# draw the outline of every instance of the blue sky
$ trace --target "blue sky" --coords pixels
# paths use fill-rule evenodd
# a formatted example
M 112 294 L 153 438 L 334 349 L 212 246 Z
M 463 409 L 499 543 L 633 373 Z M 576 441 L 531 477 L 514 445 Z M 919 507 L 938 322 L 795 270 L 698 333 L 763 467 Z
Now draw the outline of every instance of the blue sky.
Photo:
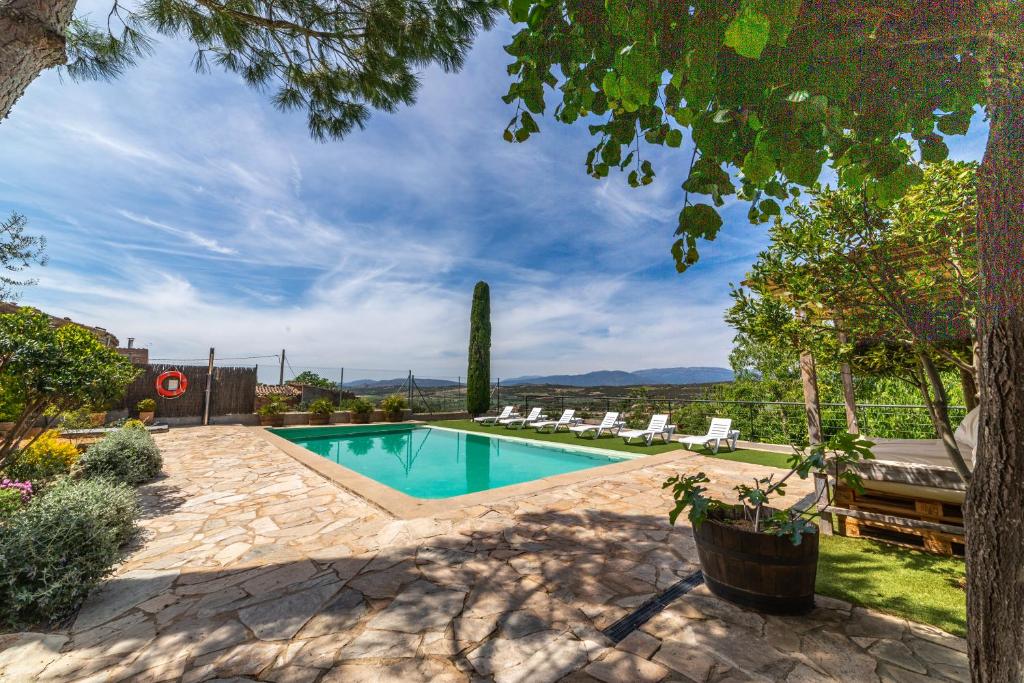
M 743 203 L 727 204 L 721 238 L 703 247 L 701 263 L 683 275 L 676 274 L 669 251 L 681 201 L 687 151 L 650 149 L 658 177 L 652 186 L 632 190 L 618 174 L 598 183 L 585 174 L 584 158 L 592 143 L 585 127 L 541 121 L 542 133 L 521 145 L 507 144 L 500 135 L 513 110 L 499 99 L 508 86 L 506 44 L 512 28 L 503 24 L 479 38 L 462 73 L 425 70 L 418 103 L 393 114 L 375 113 L 367 127 L 341 142 L 319 143 L 310 140 L 302 114 L 277 112 L 266 97 L 224 73 L 195 74 L 188 44 L 161 38 L 156 54 L 113 83 L 73 83 L 51 71 L 38 78 L 0 127 L 0 213 L 18 210 L 49 240 L 50 264 L 34 273 L 40 284 L 24 292 L 20 301 L 134 338 L 157 358 L 197 358 L 213 346 L 225 357 L 271 354 L 286 347 L 293 367 L 350 368 L 346 376 L 386 376 L 410 368 L 422 376 L 464 375 L 471 287 L 481 278 L 492 285 L 493 376 L 690 365 L 726 365 L 733 332 L 722 321 L 731 282 L 738 282 L 765 243 L 765 228 L 748 225 Z M 956 158 L 980 158 L 985 131 L 982 125 L 950 145 Z

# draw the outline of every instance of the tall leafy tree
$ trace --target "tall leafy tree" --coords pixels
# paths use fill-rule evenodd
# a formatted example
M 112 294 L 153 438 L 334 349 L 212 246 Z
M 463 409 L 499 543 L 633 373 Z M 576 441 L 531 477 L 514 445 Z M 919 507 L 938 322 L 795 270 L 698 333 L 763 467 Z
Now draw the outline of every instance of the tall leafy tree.
M 274 104 L 282 110 L 304 109 L 314 139 L 341 138 L 356 126 L 363 127 L 372 108 L 387 111 L 414 101 L 419 82 L 417 70 L 434 62 L 447 70 L 459 69 L 478 29 L 491 27 L 495 8 L 493 0 L 143 0 L 129 8 L 111 0 L 111 10 L 102 26 L 74 14 L 77 0 L 0 0 L 0 121 L 5 117 L 29 84 L 44 69 L 66 65 L 68 74 L 75 79 L 110 78 L 118 75 L 150 51 L 152 35 L 183 36 L 196 45 L 194 68 L 203 72 L 212 64 L 241 76 L 251 86 L 272 91 Z
M 517 106 L 505 138 L 521 142 L 539 129 L 534 116 L 545 111 L 545 84 L 557 93 L 556 119 L 568 123 L 586 119 L 597 142 L 587 158 L 587 172 L 603 178 L 615 167 L 628 171 L 631 185 L 652 183 L 656 170 L 643 153 L 646 144 L 680 147 L 687 128 L 695 147 L 682 161 L 690 165 L 672 253 L 681 272 L 697 262 L 699 240 L 714 239 L 723 224 L 716 208 L 732 194 L 749 203 L 751 222 L 764 222 L 781 213 L 781 204 L 816 181 L 827 163 L 844 187 L 860 190 L 875 206 L 890 206 L 922 177 L 916 158 L 936 162 L 948 156 L 945 137 L 967 133 L 976 106 L 985 107 L 990 133 L 979 175 L 977 216 L 980 281 L 978 304 L 979 372 L 981 403 L 979 458 L 967 498 L 969 649 L 972 675 L 976 681 L 1015 681 L 1024 677 L 1024 586 L 1019 569 L 1024 561 L 1024 525 L 1006 521 L 1024 519 L 1024 338 L 1024 76 L 1024 3 L 1012 0 L 954 2 L 801 0 L 696 0 L 682 3 L 659 0 L 508 0 L 511 20 L 525 24 L 508 45 L 514 79 L 505 100 Z M 690 202 L 690 194 L 708 195 L 710 202 Z
M 483 414 L 490 408 L 490 358 L 491 336 L 489 285 L 481 280 L 475 285 L 470 318 L 470 331 L 468 355 L 467 387 L 466 391 L 467 411 L 473 416 Z
M 26 233 L 27 219 L 22 215 L 12 211 L 8 219 L 0 221 L 0 271 L 6 271 L 6 274 L 0 273 L 0 301 L 8 301 L 16 298 L 21 287 L 35 284 L 35 279 L 20 279 L 14 275 L 35 264 L 44 265 L 48 262 L 45 253 L 46 242 L 45 237 Z
M 40 418 L 46 413 L 75 410 L 85 407 L 98 406 L 121 397 L 125 389 L 138 373 L 128 358 L 107 347 L 90 331 L 76 324 L 67 324 L 55 328 L 48 316 L 30 308 L 22 308 L 13 313 L 0 314 L 0 394 L 17 405 L 12 426 L 0 441 L 0 469 Z
M 310 370 L 306 370 L 295 376 L 291 381 L 294 383 L 305 384 L 318 387 L 331 389 L 337 387 L 336 383 Z
M 977 256 L 975 246 L 976 164 L 947 162 L 926 166 L 923 181 L 887 209 L 870 205 L 858 190 L 813 189 L 810 202 L 796 202 L 786 207 L 787 221 L 779 220 L 771 229 L 772 242 L 754 265 L 745 282 L 761 296 L 751 299 L 738 292 L 728 320 L 742 331 L 766 341 L 794 327 L 793 343 L 812 346 L 830 356 L 849 356 L 856 348 L 861 350 L 855 360 L 873 372 L 901 376 L 918 389 L 952 463 L 966 482 L 972 476 L 954 439 L 942 369 L 957 368 L 974 387 L 974 326 L 977 291 Z M 775 306 L 802 313 L 779 322 L 760 312 Z

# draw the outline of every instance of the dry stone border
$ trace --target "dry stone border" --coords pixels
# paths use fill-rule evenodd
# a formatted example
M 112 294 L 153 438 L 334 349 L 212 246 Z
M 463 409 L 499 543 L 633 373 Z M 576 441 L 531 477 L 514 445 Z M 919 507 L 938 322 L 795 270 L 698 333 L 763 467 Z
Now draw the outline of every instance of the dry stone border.
M 764 617 L 720 601 L 700 587 L 688 593 L 615 646 L 599 631 L 698 568 L 691 531 L 667 524 L 668 501 L 659 484 L 674 469 L 707 472 L 720 494 L 764 469 L 681 453 L 678 461 L 513 498 L 422 519 L 396 520 L 357 496 L 319 477 L 253 433 L 250 428 L 220 426 L 174 430 L 157 438 L 164 453 L 166 478 L 145 488 L 144 536 L 114 576 L 96 590 L 68 629 L 59 632 L 0 635 L 0 679 L 15 681 L 151 681 L 260 680 L 286 682 L 605 682 L 724 683 L 728 681 L 967 681 L 964 641 L 938 630 L 822 598 L 815 612 L 804 618 Z M 809 493 L 793 485 L 794 497 Z

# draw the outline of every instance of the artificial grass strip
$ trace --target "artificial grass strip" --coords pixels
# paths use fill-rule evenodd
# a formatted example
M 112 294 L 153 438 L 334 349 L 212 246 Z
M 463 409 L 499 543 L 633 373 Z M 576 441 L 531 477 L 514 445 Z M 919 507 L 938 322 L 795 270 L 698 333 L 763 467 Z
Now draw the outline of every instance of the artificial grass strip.
M 922 623 L 930 624 L 959 636 L 966 635 L 966 597 L 962 585 L 965 575 L 964 559 L 931 554 L 869 540 L 834 536 L 821 536 L 820 553 L 816 587 L 818 593 L 850 602 L 857 605 Z
M 664 444 L 658 439 L 649 447 L 642 444 L 625 445 L 621 437 L 610 435 L 604 435 L 598 439 L 577 437 L 572 433 L 562 430 L 557 433 L 538 433 L 534 428 L 518 429 L 509 429 L 503 426 L 483 426 L 471 420 L 447 420 L 430 423 L 439 426 L 473 432 L 516 437 L 569 445 L 584 446 L 632 453 L 651 454 L 663 453 L 681 448 L 679 443 Z
M 655 454 L 682 449 L 682 445 L 676 442 L 666 444 L 657 439 L 650 447 L 636 442 L 627 446 L 621 437 L 610 435 L 604 435 L 598 439 L 577 437 L 573 433 L 563 430 L 556 433 L 539 433 L 534 429 L 508 429 L 503 426 L 483 426 L 471 420 L 444 420 L 430 423 L 444 427 L 448 427 L 465 431 L 511 436 L 561 444 L 593 447 L 617 451 L 640 454 Z M 786 462 L 788 455 L 748 450 L 739 450 L 730 453 L 724 445 L 718 455 L 713 455 L 710 450 L 692 451 L 696 454 L 728 460 L 777 467 L 787 467 Z

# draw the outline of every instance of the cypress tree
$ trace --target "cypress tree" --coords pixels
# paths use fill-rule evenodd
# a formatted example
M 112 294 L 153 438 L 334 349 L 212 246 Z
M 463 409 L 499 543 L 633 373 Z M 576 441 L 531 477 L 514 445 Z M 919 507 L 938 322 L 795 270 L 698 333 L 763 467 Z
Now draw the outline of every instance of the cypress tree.
M 473 416 L 486 413 L 490 405 L 490 357 L 491 335 L 489 288 L 486 282 L 480 281 L 475 285 L 471 310 L 466 399 L 468 412 Z

